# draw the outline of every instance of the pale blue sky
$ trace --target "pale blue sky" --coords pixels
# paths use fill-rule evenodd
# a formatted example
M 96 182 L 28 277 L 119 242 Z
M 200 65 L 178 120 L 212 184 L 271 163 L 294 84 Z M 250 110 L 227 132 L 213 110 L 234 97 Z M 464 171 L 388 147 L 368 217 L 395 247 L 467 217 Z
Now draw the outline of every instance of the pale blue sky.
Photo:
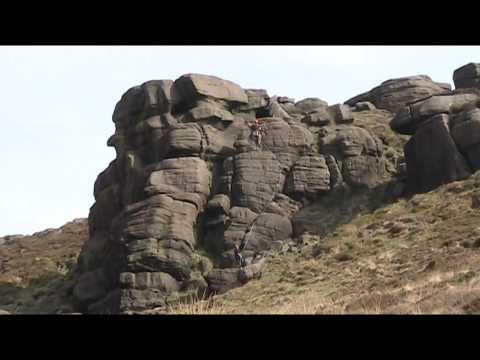
M 480 61 L 480 47 L 435 47 L 419 46 L 409 47 L 283 46 L 213 46 L 195 47 L 191 46 L 109 47 L 104 46 L 14 47 L 0 47 L 1 88 L 0 93 L 1 153 L 4 161 L 0 179 L 0 236 L 10 234 L 28 234 L 51 227 L 57 227 L 74 218 L 88 216 L 88 211 L 93 202 L 93 185 L 96 177 L 115 156 L 114 150 L 106 146 L 107 139 L 115 131 L 111 118 L 115 104 L 128 88 L 151 79 L 175 79 L 183 74 L 193 72 L 214 75 L 231 80 L 246 88 L 265 88 L 270 95 L 285 95 L 299 100 L 306 97 L 319 97 L 332 104 L 342 102 L 390 78 L 426 73 L 436 81 L 452 83 L 453 70 L 466 63 Z

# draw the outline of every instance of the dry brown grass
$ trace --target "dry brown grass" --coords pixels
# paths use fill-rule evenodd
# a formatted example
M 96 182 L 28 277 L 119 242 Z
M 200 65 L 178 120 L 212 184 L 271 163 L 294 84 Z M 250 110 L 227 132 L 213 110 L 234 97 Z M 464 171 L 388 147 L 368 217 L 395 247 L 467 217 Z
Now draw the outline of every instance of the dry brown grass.
M 165 314 L 174 315 L 220 315 L 227 314 L 227 309 L 220 304 L 215 297 L 211 297 L 194 295 L 190 296 L 183 300 L 167 307 Z
M 68 312 L 72 311 L 68 293 L 68 288 L 71 283 L 71 273 L 76 263 L 81 247 L 88 237 L 88 227 L 86 222 L 71 222 L 58 229 L 17 239 L 11 243 L 0 246 L 0 308 L 13 313 L 47 313 Z
M 332 299 L 325 297 L 319 297 L 317 293 L 311 292 L 312 293 L 303 294 L 280 306 L 273 308 L 268 314 L 283 315 L 313 315 L 324 314 L 322 315 L 331 314 L 344 314 L 345 312 L 344 308 L 340 305 L 335 303 Z

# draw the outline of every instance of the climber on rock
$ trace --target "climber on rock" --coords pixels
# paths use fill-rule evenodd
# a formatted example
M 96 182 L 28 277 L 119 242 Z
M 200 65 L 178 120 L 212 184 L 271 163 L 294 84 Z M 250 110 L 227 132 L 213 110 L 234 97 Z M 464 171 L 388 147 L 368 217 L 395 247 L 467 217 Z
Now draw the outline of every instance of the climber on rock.
M 263 125 L 260 120 L 261 119 L 256 119 L 254 122 L 249 124 L 249 126 L 252 131 L 252 136 L 254 139 L 257 145 L 261 145 L 262 138 L 265 131 L 265 129 Z

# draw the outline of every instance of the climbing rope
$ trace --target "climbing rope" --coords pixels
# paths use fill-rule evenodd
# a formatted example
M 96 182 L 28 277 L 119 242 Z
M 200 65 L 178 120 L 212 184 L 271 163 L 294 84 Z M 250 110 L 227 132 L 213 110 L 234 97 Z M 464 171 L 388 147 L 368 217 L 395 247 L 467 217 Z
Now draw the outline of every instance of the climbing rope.
M 245 248 L 248 242 L 249 238 L 249 236 L 258 218 L 258 216 L 252 223 L 250 226 L 248 230 L 243 237 L 238 247 L 235 243 L 234 247 L 234 251 L 235 259 L 242 269 L 243 268 L 247 265 L 245 258 L 244 258 L 241 253 Z

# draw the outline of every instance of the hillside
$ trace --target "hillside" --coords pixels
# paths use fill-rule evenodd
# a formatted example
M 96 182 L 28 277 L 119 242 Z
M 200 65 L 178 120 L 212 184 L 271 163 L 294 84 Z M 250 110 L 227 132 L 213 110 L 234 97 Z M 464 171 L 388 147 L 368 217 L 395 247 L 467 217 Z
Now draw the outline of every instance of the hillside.
M 72 271 L 75 267 L 80 250 L 88 237 L 88 228 L 86 219 L 78 219 L 64 225 L 58 229 L 51 229 L 27 236 L 18 237 L 11 239 L 4 239 L 4 243 L 0 245 L 0 309 L 16 314 L 31 313 L 69 313 L 73 312 L 71 304 L 70 295 L 72 284 Z
M 302 209 L 293 220 L 302 223 L 307 232 L 321 235 L 303 235 L 304 245 L 289 243 L 268 258 L 262 277 L 206 302 L 175 304 L 170 307 L 169 313 L 264 313 L 268 314 L 301 313 L 480 313 L 480 279 L 477 274 L 480 267 L 480 229 L 477 222 L 480 210 L 480 172 L 468 179 L 445 185 L 431 192 L 399 200 L 387 199 L 373 192 L 344 195 L 342 204 L 332 195 L 334 207 L 328 208 L 328 198 Z M 0 247 L 0 309 L 13 313 L 74 313 L 71 303 L 72 274 L 80 249 L 88 237 L 87 220 L 71 222 L 60 228 L 8 241 Z M 395 135 L 388 127 L 389 113 L 382 110 L 355 112 L 355 121 L 360 126 L 376 132 L 394 152 L 400 151 L 406 137 Z
M 319 98 L 294 99 L 284 96 L 270 96 L 265 89 L 243 89 L 240 85 L 211 75 L 185 74 L 174 80 L 151 80 L 128 89 L 117 103 L 112 118 L 116 129 L 106 144 L 115 148 L 116 156 L 97 177 L 93 187 L 95 202 L 90 208 L 88 219 L 77 219 L 58 229 L 50 229 L 28 236 L 8 236 L 0 239 L 0 313 L 172 314 L 181 313 L 475 313 L 479 312 L 478 250 L 480 246 L 480 232 L 476 220 L 480 206 L 480 91 L 475 87 L 480 76 L 480 64 L 470 64 L 454 72 L 455 90 L 424 75 L 391 79 L 343 104 L 330 104 Z
M 371 212 L 367 210 L 352 217 L 338 218 L 339 223 L 348 222 L 337 226 L 332 225 L 327 236 L 304 236 L 305 246 L 292 245 L 274 253 L 268 260 L 261 278 L 216 297 L 206 305 L 202 303 L 172 306 L 169 313 L 270 314 L 408 313 L 413 314 L 436 313 L 480 313 L 480 228 L 477 223 L 480 212 L 480 173 L 476 173 L 469 179 L 445 185 L 431 192 L 399 200 Z M 69 282 L 68 271 L 74 263 L 88 232 L 84 223 L 70 224 L 64 226 L 62 232 L 20 239 L 9 245 L 0 245 L 0 255 L 2 270 L 0 277 L 0 309 L 15 313 L 72 313 L 68 296 Z M 317 218 L 323 211 L 314 205 L 304 210 L 311 218 Z

